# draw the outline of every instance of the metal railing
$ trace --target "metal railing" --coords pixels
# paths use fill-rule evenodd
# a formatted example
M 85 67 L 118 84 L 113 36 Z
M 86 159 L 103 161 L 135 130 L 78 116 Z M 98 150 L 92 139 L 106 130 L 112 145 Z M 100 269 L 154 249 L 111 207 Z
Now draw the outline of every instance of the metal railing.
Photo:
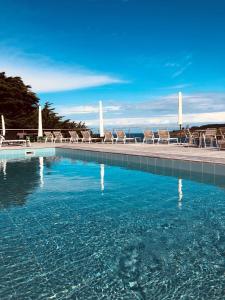
M 15 129 L 6 129 L 6 133 L 5 138 L 8 139 L 24 139 L 29 137 L 30 140 L 33 141 L 37 140 L 38 134 L 38 129 L 36 128 L 17 128 Z M 43 135 L 45 131 L 52 131 L 50 132 L 58 131 L 62 132 L 63 135 L 65 135 L 65 137 L 69 137 L 69 131 L 74 131 L 75 129 L 78 133 L 82 130 L 91 130 L 88 128 L 78 128 L 70 129 L 52 128 L 44 128 L 43 131 Z
M 8 139 L 24 139 L 28 137 L 29 137 L 31 141 L 33 141 L 37 140 L 38 133 L 38 129 L 36 128 L 17 128 L 13 129 L 6 129 L 6 134 L 5 138 Z M 106 127 L 105 130 L 109 130 L 110 131 L 115 135 L 117 130 L 122 130 L 126 133 L 127 137 L 142 137 L 145 130 L 150 128 L 150 127 L 138 127 L 133 126 L 131 127 Z M 64 137 L 69 137 L 69 131 L 73 131 L 74 130 L 78 132 L 85 130 L 89 130 L 91 131 L 93 136 L 97 136 L 98 137 L 100 135 L 99 128 L 95 127 L 90 128 L 83 128 L 79 127 L 81 128 L 68 129 L 54 128 L 43 128 L 43 133 L 46 131 L 52 131 L 50 132 L 59 131 L 63 134 Z M 178 130 L 178 128 L 162 126 L 153 126 L 155 127 L 151 127 L 151 130 L 153 130 L 156 134 L 159 129 L 166 129 L 172 133 L 173 132 L 177 130 Z

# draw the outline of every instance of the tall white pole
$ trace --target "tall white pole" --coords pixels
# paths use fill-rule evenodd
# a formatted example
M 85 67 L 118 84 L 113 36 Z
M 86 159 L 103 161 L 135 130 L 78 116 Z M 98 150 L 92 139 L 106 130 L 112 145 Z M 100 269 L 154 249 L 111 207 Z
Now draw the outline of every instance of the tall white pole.
M 38 113 L 38 137 L 43 137 L 43 133 L 42 122 L 42 110 L 40 105 L 39 104 Z
M 100 137 L 104 137 L 104 128 L 103 113 L 103 108 L 102 101 L 99 101 L 99 127 Z
M 178 99 L 178 124 L 181 130 L 182 127 L 183 121 L 182 103 L 182 94 L 183 93 L 179 92 Z
M 2 114 L 1 116 L 2 130 L 2 134 L 4 137 L 6 133 L 5 124 L 4 116 Z

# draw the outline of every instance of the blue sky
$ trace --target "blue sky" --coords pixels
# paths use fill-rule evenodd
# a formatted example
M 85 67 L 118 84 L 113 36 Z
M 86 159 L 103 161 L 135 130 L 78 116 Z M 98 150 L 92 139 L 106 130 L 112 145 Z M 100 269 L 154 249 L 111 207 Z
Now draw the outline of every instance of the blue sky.
M 74 120 L 84 120 L 91 126 L 98 125 L 98 100 L 102 100 L 105 108 L 105 123 L 109 126 L 143 126 L 176 124 L 177 102 L 177 93 L 182 90 L 184 97 L 184 122 L 190 124 L 201 122 L 225 122 L 225 0 L 117 0 L 41 0 L 37 1 L 19 0 L 0 0 L 1 9 L 0 28 L 0 69 L 10 75 L 18 75 L 37 92 L 42 104 L 48 100 L 54 104 L 58 112 Z

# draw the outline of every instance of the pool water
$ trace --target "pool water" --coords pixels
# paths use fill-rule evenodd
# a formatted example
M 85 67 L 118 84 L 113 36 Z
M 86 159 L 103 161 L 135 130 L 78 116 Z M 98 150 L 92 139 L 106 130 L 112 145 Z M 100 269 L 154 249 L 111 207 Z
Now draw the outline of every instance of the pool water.
M 225 299 L 225 200 L 224 177 L 213 175 L 211 180 L 210 174 L 196 173 L 192 180 L 192 172 L 172 170 L 166 167 L 159 168 L 150 166 L 136 170 L 135 163 L 130 162 L 126 156 L 126 165 L 118 159 L 112 163 L 110 155 L 97 156 L 67 151 L 59 151 L 54 155 L 0 160 L 0 299 L 130 299 Z

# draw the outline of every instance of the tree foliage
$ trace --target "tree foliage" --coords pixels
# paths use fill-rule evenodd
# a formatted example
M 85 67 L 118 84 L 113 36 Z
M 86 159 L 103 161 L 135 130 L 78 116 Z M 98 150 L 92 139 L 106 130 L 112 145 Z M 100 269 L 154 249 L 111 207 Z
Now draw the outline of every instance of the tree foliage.
M 34 92 L 32 92 L 30 85 L 25 85 L 20 77 L 7 77 L 3 71 L 0 75 L 0 114 L 3 114 L 5 118 L 6 128 L 10 129 L 19 128 L 37 128 L 38 124 L 38 111 L 39 99 Z M 80 122 L 79 123 L 73 122 L 68 119 L 64 120 L 63 116 L 59 116 L 55 111 L 50 102 L 46 102 L 43 109 L 42 113 L 43 117 L 43 128 L 48 128 L 71 129 L 79 127 L 85 127 L 85 124 Z
M 77 123 L 72 121 L 68 119 L 63 120 L 63 116 L 59 116 L 55 111 L 55 108 L 53 108 L 51 103 L 50 102 L 46 102 L 42 110 L 42 116 L 43 128 L 50 129 L 58 128 L 65 129 L 81 128 L 85 128 L 85 124 L 81 122 Z

